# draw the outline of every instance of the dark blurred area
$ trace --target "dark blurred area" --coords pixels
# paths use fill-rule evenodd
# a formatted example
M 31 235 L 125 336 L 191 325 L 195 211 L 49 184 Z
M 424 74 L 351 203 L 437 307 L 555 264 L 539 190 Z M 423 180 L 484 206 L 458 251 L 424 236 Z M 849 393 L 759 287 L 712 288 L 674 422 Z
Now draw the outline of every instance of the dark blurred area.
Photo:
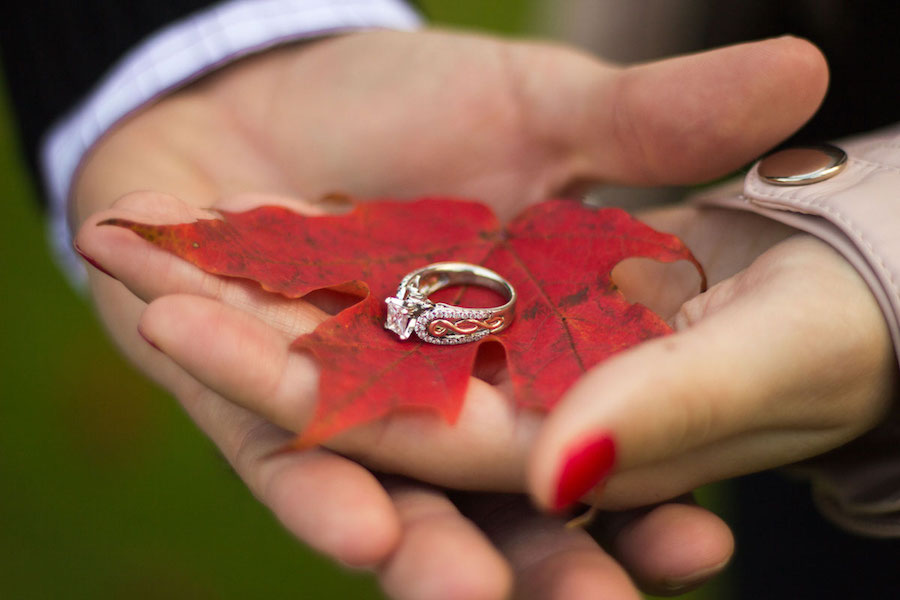
M 813 504 L 807 484 L 772 472 L 743 477 L 732 487 L 732 494 L 735 499 L 734 518 L 730 520 L 736 534 L 738 550 L 731 573 L 735 599 L 793 600 L 804 599 L 835 600 L 896 598 L 900 590 L 900 540 L 868 538 L 845 532 L 822 518 Z

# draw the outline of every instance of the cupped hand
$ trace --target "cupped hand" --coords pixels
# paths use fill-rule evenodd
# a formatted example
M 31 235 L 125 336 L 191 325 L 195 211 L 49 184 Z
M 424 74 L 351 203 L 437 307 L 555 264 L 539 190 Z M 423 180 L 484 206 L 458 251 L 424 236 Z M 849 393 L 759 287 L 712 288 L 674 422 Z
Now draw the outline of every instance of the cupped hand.
M 679 233 L 709 270 L 713 287 L 678 307 L 677 284 L 667 286 L 649 300 L 672 314 L 676 333 L 635 347 L 596 367 L 576 384 L 546 420 L 533 451 L 529 472 L 531 489 L 543 506 L 562 507 L 593 490 L 592 500 L 606 509 L 634 506 L 674 496 L 713 481 L 793 463 L 832 450 L 875 426 L 886 414 L 894 391 L 897 365 L 884 316 L 867 285 L 851 265 L 824 242 L 749 214 L 708 208 L 682 207 L 647 213 L 643 218 L 659 227 Z M 618 278 L 625 286 L 644 291 L 660 280 L 659 268 L 645 263 L 624 267 Z M 766 244 L 785 237 L 753 260 L 747 243 Z
M 317 372 L 305 356 L 284 352 L 284 339 L 310 329 L 325 315 L 314 303 L 263 298 L 257 289 L 191 272 L 189 266 L 123 237 L 127 232 L 93 226 L 107 216 L 136 216 L 168 222 L 191 219 L 229 198 L 260 194 L 288 198 L 298 210 L 315 210 L 312 200 L 337 191 L 359 197 L 412 197 L 432 193 L 480 198 L 506 218 L 528 204 L 593 181 L 641 184 L 684 183 L 720 176 L 765 150 L 805 121 L 820 102 L 827 76 L 820 54 L 805 42 L 786 37 L 623 70 L 561 47 L 455 34 L 370 32 L 286 47 L 244 60 L 167 97 L 123 122 L 90 153 L 76 181 L 71 217 L 81 251 L 119 280 L 91 271 L 91 285 L 101 317 L 125 353 L 182 401 L 189 413 L 235 463 L 257 436 L 284 440 L 285 429 L 299 430 L 308 414 Z M 473 379 L 460 426 L 452 430 L 421 417 L 401 416 L 335 440 L 339 449 L 377 466 L 441 483 L 467 487 L 522 488 L 525 479 L 524 456 L 539 420 L 509 409 L 503 384 Z M 359 465 L 319 449 L 305 457 L 290 457 L 276 470 L 277 461 L 257 461 L 240 473 L 301 539 L 349 562 L 366 565 L 398 554 L 397 504 Z M 338 521 L 362 497 L 376 508 L 354 517 L 382 532 L 345 556 Z M 300 512 L 300 486 L 323 486 L 314 510 Z M 698 513 L 706 531 L 717 531 L 714 516 Z M 290 473 L 277 485 L 270 481 L 273 472 Z M 649 531 L 672 531 L 657 524 Z

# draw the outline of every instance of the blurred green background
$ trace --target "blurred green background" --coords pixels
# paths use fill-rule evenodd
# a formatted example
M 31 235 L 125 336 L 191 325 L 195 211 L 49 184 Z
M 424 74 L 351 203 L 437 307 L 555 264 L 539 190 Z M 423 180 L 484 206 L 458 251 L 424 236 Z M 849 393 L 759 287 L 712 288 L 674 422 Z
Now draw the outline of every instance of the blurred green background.
M 3 388 L 0 412 L 0 599 L 86 598 L 251 598 L 348 599 L 381 597 L 370 576 L 344 571 L 296 543 L 253 498 L 169 396 L 149 384 L 118 356 L 98 324 L 87 301 L 69 287 L 52 262 L 44 237 L 44 223 L 35 201 L 36 188 L 25 173 L 5 96 L 0 92 L 0 190 L 7 213 L 0 223 L 0 275 L 4 282 L 0 360 Z M 430 0 L 421 2 L 432 20 L 441 24 L 471 26 L 509 33 L 536 31 L 529 0 Z M 725 598 L 723 582 L 693 598 Z

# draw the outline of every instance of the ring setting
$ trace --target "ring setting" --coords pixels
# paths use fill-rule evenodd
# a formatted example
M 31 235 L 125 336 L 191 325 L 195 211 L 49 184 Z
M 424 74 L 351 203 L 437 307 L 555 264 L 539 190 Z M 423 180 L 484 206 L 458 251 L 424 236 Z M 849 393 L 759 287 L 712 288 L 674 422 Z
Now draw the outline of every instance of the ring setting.
M 387 315 L 384 327 L 397 334 L 401 340 L 406 340 L 414 333 L 425 342 L 442 345 L 448 345 L 474 342 L 508 327 L 514 318 L 513 310 L 516 300 L 516 292 L 508 282 L 492 270 L 473 264 L 457 262 L 444 262 L 432 264 L 407 274 L 400 283 L 396 295 L 386 299 Z M 428 297 L 440 289 L 455 285 L 478 285 L 493 290 L 508 299 L 502 306 L 483 308 L 469 308 L 430 301 Z

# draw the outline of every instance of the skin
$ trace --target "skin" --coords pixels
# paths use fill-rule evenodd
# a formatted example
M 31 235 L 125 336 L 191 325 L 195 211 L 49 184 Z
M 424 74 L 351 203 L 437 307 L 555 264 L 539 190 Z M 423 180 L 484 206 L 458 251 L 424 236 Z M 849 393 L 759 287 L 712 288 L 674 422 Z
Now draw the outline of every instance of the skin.
M 711 290 L 680 305 L 673 319 L 677 333 L 620 355 L 587 373 L 567 394 L 542 427 L 529 464 L 529 485 L 540 503 L 549 503 L 555 488 L 559 460 L 572 442 L 609 431 L 617 443 L 617 467 L 592 500 L 603 508 L 612 509 L 667 498 L 706 483 L 803 460 L 843 445 L 878 424 L 887 414 L 896 385 L 896 360 L 887 327 L 878 304 L 859 274 L 831 248 L 809 235 L 792 235 L 763 252 L 745 268 L 724 279 L 713 265 Z M 696 211 L 683 233 L 688 243 L 704 222 L 721 230 L 718 255 L 735 254 L 732 215 L 726 211 Z M 675 211 L 659 212 L 648 219 L 662 223 L 686 218 Z M 633 272 L 636 282 L 659 268 L 642 264 L 643 273 Z M 706 252 L 711 236 L 695 239 L 699 252 Z M 657 297 L 663 305 L 671 300 Z
M 454 428 L 422 415 L 398 415 L 336 437 L 325 450 L 273 455 L 305 424 L 314 405 L 316 366 L 306 355 L 288 352 L 288 343 L 326 318 L 334 299 L 321 296 L 295 301 L 272 297 L 247 284 L 217 279 L 153 248 L 125 230 L 95 225 L 112 216 L 169 224 L 210 215 L 209 208 L 242 209 L 281 202 L 306 213 L 333 210 L 322 198 L 330 193 L 411 198 L 431 193 L 482 198 L 506 219 L 528 204 L 597 182 L 639 184 L 690 183 L 723 175 L 765 151 L 803 123 L 817 109 L 828 79 L 820 52 L 804 41 L 786 37 L 622 70 L 564 47 L 442 32 L 368 32 L 277 49 L 238 62 L 160 101 L 120 124 L 90 153 L 74 185 L 71 218 L 79 249 L 113 276 L 91 270 L 91 287 L 101 318 L 127 357 L 174 394 L 256 494 L 298 538 L 347 565 L 374 569 L 388 594 L 395 598 L 506 597 L 568 598 L 601 593 L 613 598 L 638 598 L 636 584 L 655 592 L 689 588 L 719 570 L 732 554 L 733 542 L 726 526 L 712 514 L 690 504 L 670 503 L 651 509 L 629 510 L 670 498 L 723 474 L 706 460 L 691 468 L 694 449 L 668 434 L 640 454 L 641 444 L 681 414 L 653 413 L 662 422 L 642 432 L 623 401 L 615 427 L 623 454 L 612 503 L 622 511 L 598 519 L 611 532 L 602 548 L 583 530 L 564 529 L 561 518 L 538 512 L 523 496 L 480 492 L 449 497 L 435 485 L 494 492 L 532 491 L 542 505 L 553 491 L 559 453 L 571 437 L 583 433 L 571 420 L 579 409 L 606 428 L 606 415 L 585 397 L 596 397 L 598 370 L 588 373 L 544 426 L 542 415 L 512 410 L 502 367 L 472 379 L 462 416 Z M 734 302 L 744 307 L 751 323 L 755 308 L 771 309 L 753 294 L 777 294 L 793 269 L 795 274 L 821 262 L 848 270 L 839 258 L 813 239 L 785 240 L 792 232 L 756 217 L 682 207 L 645 216 L 654 225 L 683 235 L 725 291 L 696 296 L 696 278 L 677 269 L 662 278 L 646 265 L 623 265 L 615 278 L 690 332 Z M 874 424 L 887 401 L 877 391 L 852 389 L 865 412 L 832 413 L 837 434 L 785 404 L 783 421 L 805 436 L 801 452 L 787 435 L 775 450 L 754 450 L 753 433 L 767 437 L 754 411 L 769 410 L 764 393 L 749 387 L 730 421 L 707 423 L 710 444 L 728 436 L 749 439 L 739 469 L 743 472 L 791 461 L 800 453 L 823 451 Z M 771 305 L 782 309 L 810 299 L 801 281 Z M 661 458 L 680 467 L 656 486 L 646 485 Z M 854 299 L 865 295 L 851 275 L 816 282 L 844 286 Z M 878 380 L 888 344 L 876 335 L 879 359 L 862 369 Z M 627 354 L 620 378 L 633 378 L 638 360 Z M 362 465 L 415 479 L 378 476 Z M 784 392 L 803 389 L 805 379 L 793 379 Z M 724 434 L 713 431 L 720 422 L 730 424 Z

